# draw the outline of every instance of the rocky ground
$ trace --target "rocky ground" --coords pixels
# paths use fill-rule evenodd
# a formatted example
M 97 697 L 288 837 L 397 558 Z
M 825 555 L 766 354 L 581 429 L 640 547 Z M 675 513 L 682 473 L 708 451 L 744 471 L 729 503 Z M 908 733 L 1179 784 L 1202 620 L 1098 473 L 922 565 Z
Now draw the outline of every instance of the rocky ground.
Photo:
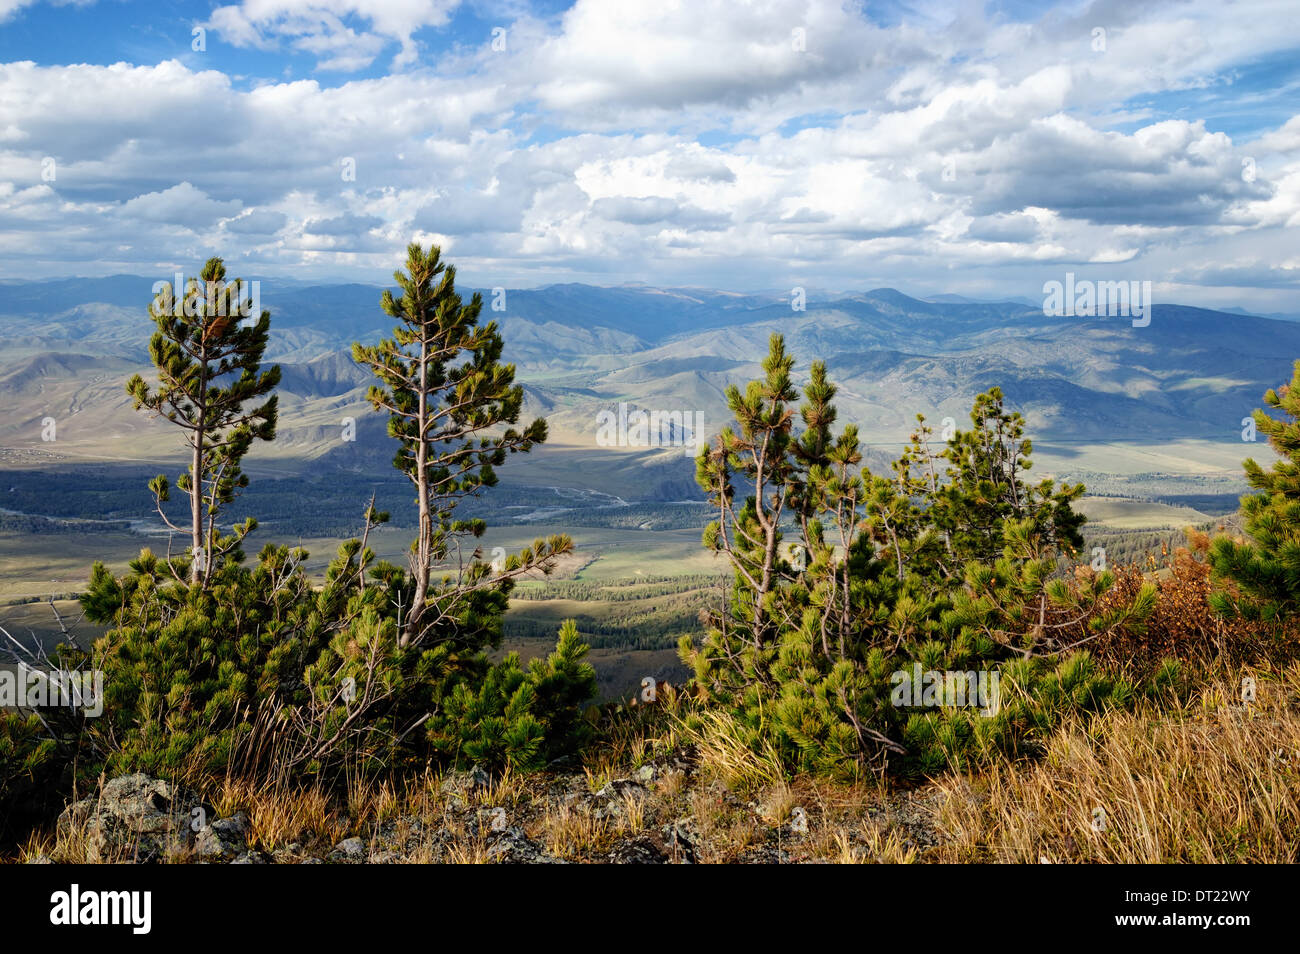
M 31 863 L 69 862 L 282 864 L 503 863 L 789 863 L 897 861 L 919 860 L 941 843 L 937 792 L 924 789 L 888 794 L 877 788 L 821 788 L 780 783 L 743 795 L 701 777 L 687 761 L 676 759 L 641 765 L 625 777 L 597 778 L 587 774 L 548 774 L 493 779 L 480 769 L 430 778 L 416 791 L 399 796 L 380 791 L 333 806 L 318 793 L 251 795 L 241 801 L 227 792 L 207 800 L 182 787 L 140 773 L 108 780 L 97 792 L 66 807 L 52 836 L 34 839 L 18 859 Z

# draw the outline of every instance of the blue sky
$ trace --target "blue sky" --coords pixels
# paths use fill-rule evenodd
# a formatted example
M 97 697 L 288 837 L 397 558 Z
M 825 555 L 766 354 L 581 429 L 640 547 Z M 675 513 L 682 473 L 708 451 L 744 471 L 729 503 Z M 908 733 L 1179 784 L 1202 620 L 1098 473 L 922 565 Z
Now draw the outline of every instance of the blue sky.
M 774 289 L 798 284 L 843 289 L 893 285 L 911 293 L 1031 297 L 1067 271 L 1100 280 L 1152 280 L 1158 300 L 1292 312 L 1300 274 L 1300 21 L 1291 2 L 908 3 L 867 5 L 821 0 L 597 0 L 567 4 L 498 0 L 247 0 L 235 3 L 0 0 L 0 278 L 171 272 L 220 253 L 244 275 L 384 281 L 412 239 L 439 242 L 470 285 L 528 286 L 568 280 Z

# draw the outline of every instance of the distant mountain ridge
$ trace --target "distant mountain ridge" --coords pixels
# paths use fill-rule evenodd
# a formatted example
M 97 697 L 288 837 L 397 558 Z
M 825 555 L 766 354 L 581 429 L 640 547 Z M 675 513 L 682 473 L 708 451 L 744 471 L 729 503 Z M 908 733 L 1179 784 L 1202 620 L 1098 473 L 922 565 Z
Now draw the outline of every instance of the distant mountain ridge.
M 887 447 L 903 441 L 917 412 L 939 427 L 946 416 L 962 425 L 974 394 L 996 385 L 1027 418 L 1038 441 L 1163 443 L 1191 439 L 1239 443 L 1240 420 L 1259 404 L 1262 392 L 1287 380 L 1300 350 L 1300 323 L 1174 304 L 1155 304 L 1150 325 L 1136 329 L 1126 318 L 1058 318 L 1024 301 L 976 301 L 952 295 L 919 300 L 892 288 L 810 295 L 802 311 L 777 292 L 740 294 L 706 289 L 558 284 L 504 292 L 504 310 L 492 309 L 502 298 L 483 288 L 485 320 L 498 320 L 527 396 L 528 412 L 547 414 L 555 444 L 580 460 L 608 457 L 595 440 L 597 414 L 624 402 L 636 409 L 697 412 L 714 432 L 726 422 L 725 387 L 757 376 L 770 334 L 780 332 L 797 358 L 796 381 L 805 380 L 810 361 L 824 358 L 837 385 L 840 420 L 858 422 L 865 440 Z M 121 384 L 132 367 L 147 371 L 147 342 L 153 328 L 145 312 L 153 282 L 133 275 L 104 279 L 0 284 L 0 447 L 31 446 L 45 417 L 59 419 L 65 448 L 145 457 L 170 447 L 162 429 L 131 411 Z M 279 282 L 261 286 L 262 305 L 273 313 L 268 359 L 282 364 L 280 437 L 273 452 L 288 460 L 353 461 L 367 447 L 386 462 L 391 455 L 381 419 L 363 401 L 369 380 L 349 359 L 352 340 L 372 342 L 389 333 L 394 322 L 379 309 L 380 285 Z M 646 465 L 681 470 L 690 462 L 680 450 L 644 451 Z M 357 445 L 341 449 L 333 439 L 344 416 L 357 420 Z

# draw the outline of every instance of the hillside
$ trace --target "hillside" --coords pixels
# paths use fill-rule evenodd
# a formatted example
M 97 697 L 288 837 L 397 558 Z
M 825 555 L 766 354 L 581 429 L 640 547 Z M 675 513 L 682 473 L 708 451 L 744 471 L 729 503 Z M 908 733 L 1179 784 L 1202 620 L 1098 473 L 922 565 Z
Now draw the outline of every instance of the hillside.
M 924 413 L 938 432 L 948 416 L 961 425 L 973 394 L 997 384 L 1028 420 L 1043 471 L 1158 479 L 1164 493 L 1240 494 L 1241 419 L 1257 405 L 1260 393 L 1284 379 L 1300 347 L 1300 324 L 1179 305 L 1156 305 L 1150 326 L 1135 329 L 1126 319 L 1055 318 L 1020 302 L 922 301 L 888 288 L 859 293 L 810 295 L 805 311 L 794 311 L 782 296 L 630 285 L 611 288 L 564 284 L 506 292 L 504 312 L 492 312 L 493 291 L 485 289 L 485 315 L 498 321 L 528 397 L 526 413 L 546 415 L 553 435 L 531 482 L 672 500 L 692 487 L 690 456 L 683 448 L 649 449 L 599 446 L 596 416 L 625 402 L 632 411 L 682 412 L 711 432 L 725 423 L 725 385 L 755 374 L 770 332 L 781 331 L 797 356 L 826 356 L 843 418 L 859 423 L 873 464 L 883 466 L 906 439 L 915 413 Z M 7 412 L 0 424 L 0 448 L 48 451 L 85 460 L 158 459 L 173 452 L 164 432 L 131 411 L 121 383 L 133 370 L 147 371 L 149 279 L 119 277 L 0 285 L 0 384 Z M 261 297 L 273 320 L 268 359 L 282 364 L 280 438 L 249 464 L 292 472 L 304 466 L 355 469 L 389 458 L 383 424 L 363 401 L 369 381 L 349 358 L 352 340 L 376 341 L 392 322 L 378 309 L 380 287 L 356 284 L 330 286 L 266 281 Z M 56 444 L 40 440 L 47 417 L 58 423 Z M 344 441 L 345 418 L 354 418 L 356 441 Z

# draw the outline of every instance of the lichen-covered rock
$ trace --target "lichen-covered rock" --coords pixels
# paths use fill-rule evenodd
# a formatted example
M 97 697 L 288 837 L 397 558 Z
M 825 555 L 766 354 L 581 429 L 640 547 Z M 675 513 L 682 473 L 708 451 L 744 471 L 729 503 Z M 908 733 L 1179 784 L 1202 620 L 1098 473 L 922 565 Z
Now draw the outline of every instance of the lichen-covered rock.
M 476 765 L 469 771 L 458 771 L 450 773 L 443 778 L 440 784 L 440 791 L 444 794 L 465 800 L 471 793 L 487 787 L 491 781 L 490 776 L 480 766 Z
M 354 836 L 341 841 L 328 856 L 329 860 L 350 863 L 356 863 L 364 861 L 366 857 L 365 845 L 361 838 Z
M 635 836 L 621 840 L 610 850 L 607 860 L 615 864 L 666 864 L 672 861 L 671 850 L 666 844 L 664 838 L 658 832 L 646 831 Z
M 562 863 L 560 860 L 550 855 L 537 843 L 528 837 L 521 827 L 512 826 L 495 833 L 486 853 L 489 860 L 501 863 Z
M 195 838 L 195 851 L 200 857 L 209 858 L 233 857 L 246 851 L 250 825 L 248 817 L 242 810 L 230 817 L 216 821 L 201 830 Z
M 108 780 L 97 794 L 68 806 L 59 818 L 58 829 L 61 836 L 84 832 L 87 860 L 94 862 L 133 861 L 142 862 L 158 860 L 193 843 L 195 833 L 191 824 L 194 808 L 206 809 L 192 794 L 164 780 L 137 773 Z

